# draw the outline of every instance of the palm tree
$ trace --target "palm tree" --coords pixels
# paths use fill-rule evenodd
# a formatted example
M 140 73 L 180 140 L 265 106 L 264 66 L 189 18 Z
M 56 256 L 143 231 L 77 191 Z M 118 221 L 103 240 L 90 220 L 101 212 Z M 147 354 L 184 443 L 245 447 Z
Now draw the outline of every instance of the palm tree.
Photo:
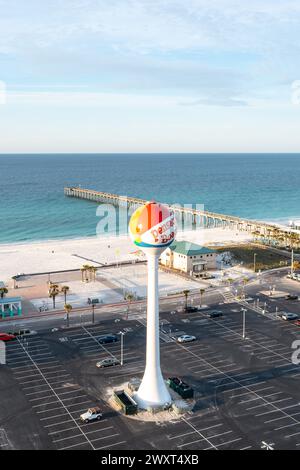
M 185 298 L 185 309 L 187 312 L 188 306 L 188 297 L 190 293 L 190 290 L 183 290 L 182 293 L 184 294 Z
M 87 274 L 88 273 L 90 272 L 90 265 L 83 265 L 81 269 L 82 277 L 82 281 L 86 280 L 87 281 L 88 281 Z
M 70 304 L 65 304 L 64 307 L 64 309 L 67 315 L 67 327 L 69 327 L 69 315 L 72 310 L 72 305 Z
M 261 237 L 261 234 L 259 230 L 256 230 L 252 232 L 252 234 L 255 240 L 256 240 Z
M 69 292 L 70 288 L 67 286 L 62 286 L 61 289 L 61 291 L 64 295 L 65 305 L 67 302 L 67 293 Z
M 205 295 L 206 290 L 203 288 L 201 288 L 200 291 L 200 309 L 202 306 L 202 300 L 204 293 Z
M 125 300 L 128 302 L 127 307 L 127 311 L 126 318 L 128 321 L 129 312 L 131 303 L 134 299 L 134 295 L 133 294 L 128 292 L 124 296 L 124 300 Z
M 289 232 L 288 237 L 289 244 L 291 249 L 293 249 L 297 246 L 299 245 L 299 235 L 297 233 L 293 232 Z
M 1 289 L 0 287 L 0 296 L 2 300 L 7 293 L 8 293 L 8 289 L 6 287 L 2 287 Z
M 93 275 L 93 279 L 95 283 L 96 280 L 96 275 L 98 268 L 94 266 L 92 266 L 90 267 L 90 271 Z
M 272 234 L 272 239 L 276 242 L 278 242 L 279 241 L 281 237 L 281 233 L 279 229 L 276 226 L 274 229 L 273 227 Z
M 84 277 L 85 269 L 86 268 L 82 267 L 80 269 L 81 272 L 82 282 L 84 282 Z
M 56 297 L 59 293 L 59 286 L 56 284 L 50 284 L 49 289 L 49 297 L 52 298 L 53 302 L 53 309 L 55 309 L 55 303 Z

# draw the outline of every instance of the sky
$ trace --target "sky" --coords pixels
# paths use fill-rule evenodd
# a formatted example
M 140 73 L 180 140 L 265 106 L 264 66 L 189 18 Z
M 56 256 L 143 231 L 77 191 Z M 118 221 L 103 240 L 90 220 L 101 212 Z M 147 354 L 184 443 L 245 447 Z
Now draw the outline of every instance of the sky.
M 300 152 L 300 0 L 170 0 L 42 0 L 0 0 L 0 153 L 83 152 Z

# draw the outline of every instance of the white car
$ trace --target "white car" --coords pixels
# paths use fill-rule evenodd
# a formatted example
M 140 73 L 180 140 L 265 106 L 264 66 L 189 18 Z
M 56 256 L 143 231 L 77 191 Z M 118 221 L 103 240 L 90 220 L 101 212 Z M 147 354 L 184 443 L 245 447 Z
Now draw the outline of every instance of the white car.
M 297 314 L 291 313 L 283 313 L 281 317 L 283 320 L 288 321 L 297 320 L 299 318 Z
M 182 343 L 191 342 L 196 340 L 196 337 L 191 335 L 183 335 L 178 337 L 177 336 L 177 341 L 178 343 Z
M 80 415 L 80 420 L 85 423 L 87 423 L 92 422 L 96 420 L 100 420 L 102 418 L 102 414 L 100 408 L 98 407 L 93 407 L 95 408 L 90 408 L 84 413 Z

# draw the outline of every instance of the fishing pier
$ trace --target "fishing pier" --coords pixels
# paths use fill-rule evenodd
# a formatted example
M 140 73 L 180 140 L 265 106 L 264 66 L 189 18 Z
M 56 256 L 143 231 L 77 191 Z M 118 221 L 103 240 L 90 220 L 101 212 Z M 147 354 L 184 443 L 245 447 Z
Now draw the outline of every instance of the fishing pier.
M 181 217 L 182 223 L 191 223 L 196 226 L 207 228 L 214 228 L 218 227 L 238 231 L 242 231 L 256 234 L 259 236 L 267 237 L 275 231 L 283 237 L 287 237 L 290 232 L 296 232 L 287 227 L 254 220 L 246 219 L 235 216 L 221 214 L 203 210 L 196 208 L 187 206 L 171 205 L 177 217 L 177 219 Z M 123 196 L 105 192 L 101 192 L 89 189 L 84 189 L 80 187 L 65 187 L 64 192 L 65 196 L 93 201 L 99 204 L 110 204 L 116 207 L 121 207 L 134 210 L 148 201 L 139 198 Z

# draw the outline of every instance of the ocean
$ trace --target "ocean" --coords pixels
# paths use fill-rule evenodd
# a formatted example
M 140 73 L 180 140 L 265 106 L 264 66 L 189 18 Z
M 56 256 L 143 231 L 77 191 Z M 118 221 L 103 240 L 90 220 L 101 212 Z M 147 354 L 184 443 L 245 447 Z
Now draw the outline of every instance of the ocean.
M 203 204 L 206 210 L 261 220 L 286 223 L 291 219 L 300 219 L 300 154 L 98 154 L 72 154 L 36 155 L 0 155 L 0 200 L 1 218 L 0 243 L 28 242 L 41 240 L 75 238 L 94 236 L 99 218 L 96 214 L 97 203 L 64 197 L 63 186 L 80 186 L 86 188 L 171 203 L 190 204 Z

